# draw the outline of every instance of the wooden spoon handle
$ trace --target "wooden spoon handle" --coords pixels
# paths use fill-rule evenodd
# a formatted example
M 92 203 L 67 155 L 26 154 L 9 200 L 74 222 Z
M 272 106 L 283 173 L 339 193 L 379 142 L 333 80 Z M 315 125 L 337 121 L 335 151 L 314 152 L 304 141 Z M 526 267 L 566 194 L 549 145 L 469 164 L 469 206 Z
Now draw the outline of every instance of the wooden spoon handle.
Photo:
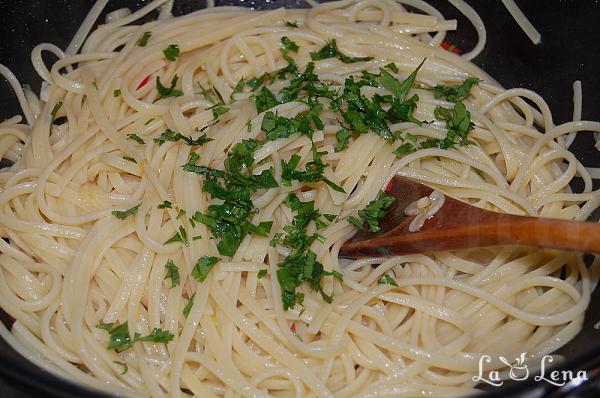
M 459 201 L 448 196 L 442 208 L 416 232 L 409 232 L 409 225 L 412 217 L 408 218 L 393 213 L 388 219 L 396 226 L 381 235 L 358 234 L 340 248 L 340 256 L 354 258 L 362 257 L 398 255 L 503 245 L 517 245 L 591 252 L 600 252 L 600 224 L 589 222 L 579 222 L 554 219 L 519 216 L 483 210 Z M 429 192 L 417 192 L 416 197 L 423 196 Z
M 406 232 L 402 234 L 389 234 L 367 240 L 350 243 L 343 246 L 340 251 L 340 256 L 354 258 L 358 257 L 399 255 L 502 245 L 516 245 L 590 252 L 600 252 L 600 223 L 580 222 L 553 219 L 528 217 L 486 212 L 490 214 L 490 219 L 481 224 L 469 223 L 467 218 L 462 226 L 449 229 L 437 229 L 422 231 L 414 233 Z

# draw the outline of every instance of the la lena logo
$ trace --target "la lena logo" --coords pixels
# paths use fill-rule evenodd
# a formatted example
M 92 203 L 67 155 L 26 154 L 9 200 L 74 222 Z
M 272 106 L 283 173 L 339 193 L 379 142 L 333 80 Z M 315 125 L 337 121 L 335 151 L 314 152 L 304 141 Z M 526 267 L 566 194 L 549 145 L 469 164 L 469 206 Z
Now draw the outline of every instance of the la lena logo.
M 482 382 L 497 387 L 502 386 L 507 379 L 518 381 L 526 380 L 530 377 L 529 368 L 525 362 L 527 353 L 522 353 L 511 362 L 503 356 L 498 357 L 499 361 L 506 365 L 508 372 L 508 377 L 502 378 L 499 370 L 492 370 L 488 371 L 484 370 L 485 363 L 491 363 L 492 359 L 489 355 L 484 355 L 480 357 L 478 367 L 478 375 L 471 378 L 476 382 Z M 534 376 L 534 380 L 538 382 L 544 381 L 556 386 L 562 386 L 571 381 L 577 379 L 582 381 L 587 379 L 587 372 L 582 370 L 575 373 L 569 370 L 558 371 L 556 370 L 548 372 L 547 368 L 554 362 L 554 358 L 549 355 L 545 355 L 540 359 L 539 375 Z

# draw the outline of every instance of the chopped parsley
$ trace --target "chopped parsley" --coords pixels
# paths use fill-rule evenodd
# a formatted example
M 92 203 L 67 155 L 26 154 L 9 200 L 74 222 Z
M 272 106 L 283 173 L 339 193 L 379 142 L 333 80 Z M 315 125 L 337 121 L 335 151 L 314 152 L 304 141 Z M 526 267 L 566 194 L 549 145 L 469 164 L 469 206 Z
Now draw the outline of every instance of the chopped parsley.
M 240 79 L 234 88 L 230 96 L 230 101 L 233 101 L 234 99 L 234 95 L 242 92 L 245 86 L 245 82 L 243 78 L 240 78 Z
M 194 299 L 196 294 L 195 292 L 189 299 L 185 306 L 184 305 L 183 314 L 185 318 L 188 318 L 189 314 L 194 303 Z
M 137 45 L 141 47 L 145 47 L 147 44 L 152 34 L 153 33 L 146 31 L 148 32 L 144 32 L 144 33 L 140 39 L 138 40 Z
M 160 136 L 154 138 L 153 141 L 158 144 L 161 145 L 168 141 L 174 142 L 182 140 L 189 146 L 197 146 L 202 145 L 213 140 L 212 138 L 208 138 L 205 133 L 196 139 L 192 139 L 191 137 L 185 136 L 178 132 L 175 132 L 167 128 Z
M 348 147 L 350 138 L 352 137 L 352 131 L 346 128 L 341 128 L 336 134 L 337 143 L 336 143 L 334 148 L 336 152 L 339 152 L 344 150 Z
M 165 58 L 171 61 L 176 61 L 180 54 L 180 50 L 178 45 L 174 44 L 170 44 L 163 52 Z
M 183 95 L 183 91 L 175 89 L 176 84 L 178 80 L 178 75 L 174 75 L 174 77 L 172 78 L 170 87 L 166 87 L 162 85 L 159 76 L 156 77 L 156 85 L 158 93 L 162 97 L 178 97 Z
M 469 132 L 473 130 L 475 126 L 471 119 L 471 115 L 462 102 L 457 102 L 452 109 L 437 106 L 434 111 L 434 115 L 437 119 L 446 121 L 447 133 L 446 137 L 442 139 L 436 138 L 429 138 L 421 143 L 422 148 L 430 148 L 449 149 L 456 145 L 465 146 L 475 143 L 468 139 Z
M 171 279 L 171 288 L 173 288 L 179 285 L 180 283 L 180 276 L 178 267 L 175 264 L 170 258 L 165 265 L 165 267 L 167 271 L 164 279 Z
M 225 170 L 219 170 L 204 166 L 197 166 L 196 162 L 200 157 L 196 154 L 192 154 L 188 163 L 182 166 L 184 170 L 205 176 L 203 191 L 209 193 L 213 199 L 219 199 L 223 203 L 210 205 L 205 213 L 195 212 L 190 221 L 204 223 L 211 231 L 213 236 L 220 239 L 217 245 L 220 254 L 224 256 L 233 256 L 247 233 L 261 236 L 268 236 L 273 222 L 262 222 L 257 226 L 248 221 L 249 217 L 256 212 L 250 196 L 259 189 L 266 189 L 278 187 L 272 170 L 264 170 L 258 175 L 252 174 L 252 167 L 254 162 L 253 153 L 261 145 L 258 141 L 250 139 L 241 142 L 233 146 L 227 155 L 225 162 Z
M 281 38 L 281 42 L 283 46 L 284 47 L 280 50 L 285 54 L 286 54 L 291 51 L 294 52 L 298 52 L 299 48 L 299 46 L 293 41 L 286 36 L 285 36 Z
M 135 337 L 134 342 L 140 341 L 144 342 L 165 343 L 172 341 L 174 338 L 174 334 L 169 331 L 158 328 L 153 328 L 150 334 L 145 336 L 140 336 L 136 333 Z
M 395 73 L 397 73 L 400 71 L 395 63 L 390 63 L 384 66 L 388 69 Z
M 169 201 L 163 201 L 163 203 L 158 205 L 157 208 L 160 209 L 172 209 L 172 203 Z
M 133 140 L 140 144 L 145 144 L 145 141 L 138 135 L 133 133 L 131 134 L 127 134 L 128 139 L 132 139 Z
M 228 112 L 230 109 L 220 104 L 218 104 L 212 108 L 213 118 L 214 119 L 216 120 L 218 117 Z
M 410 143 L 404 143 L 394 150 L 394 154 L 398 157 L 401 157 L 407 154 L 414 153 L 417 149 Z
M 113 349 L 119 352 L 129 349 L 133 343 L 140 341 L 146 342 L 165 343 L 172 341 L 174 338 L 174 334 L 166 330 L 158 328 L 154 328 L 150 334 L 142 337 L 139 333 L 135 333 L 133 341 L 130 338 L 128 326 L 128 321 L 122 324 L 108 323 L 99 323 L 96 327 L 100 329 L 105 330 L 109 333 L 109 340 L 107 349 L 111 350 Z
M 111 212 L 114 216 L 121 220 L 125 219 L 130 216 L 133 215 L 137 214 L 139 206 L 141 205 L 138 205 L 124 211 L 118 211 L 116 210 Z
M 198 259 L 191 273 L 192 277 L 201 283 L 204 282 L 212 268 L 222 259 L 212 256 L 204 256 Z
M 438 85 L 432 88 L 434 94 L 434 98 L 438 99 L 445 96 L 448 101 L 453 102 L 459 102 L 467 98 L 470 94 L 471 88 L 481 82 L 481 80 L 475 77 L 470 77 L 461 82 L 463 84 L 446 86 L 447 85 Z
M 185 247 L 189 246 L 188 236 L 186 230 L 182 227 L 184 226 L 179 226 L 178 231 L 170 238 L 163 244 L 167 244 L 179 242 L 183 244 Z
M 113 91 L 114 98 L 115 97 L 119 97 L 121 94 L 121 90 L 119 89 L 117 89 Z
M 97 328 L 105 330 L 109 333 L 109 340 L 108 344 L 107 349 L 111 350 L 113 349 L 119 352 L 123 351 L 131 347 L 132 343 L 129 334 L 128 325 L 127 321 L 121 325 L 112 323 L 101 323 L 96 326 Z
M 266 270 L 268 269 L 261 269 L 257 274 L 257 279 L 261 279 L 265 277 L 266 277 L 268 271 Z
M 306 230 L 311 222 L 315 222 L 316 227 L 325 223 L 320 219 L 321 215 L 314 207 L 314 202 L 301 202 L 296 195 L 290 193 L 285 204 L 292 209 L 296 214 L 291 224 L 284 227 L 284 231 L 288 234 L 282 240 L 282 244 L 291 249 L 290 254 L 278 265 L 277 278 L 282 289 L 282 298 L 284 311 L 292 308 L 297 304 L 302 304 L 305 295 L 296 289 L 305 281 L 312 290 L 320 293 L 324 301 L 331 303 L 333 299 L 322 290 L 321 283 L 322 278 L 327 275 L 333 275 L 337 278 L 341 278 L 341 274 L 325 271 L 322 264 L 316 260 L 316 255 L 310 248 L 310 244 L 322 237 L 318 234 L 307 235 Z
M 398 286 L 397 282 L 391 277 L 389 275 L 385 274 L 378 279 L 378 284 L 385 284 L 389 285 Z
M 272 92 L 264 86 L 258 94 L 253 94 L 250 98 L 255 102 L 257 113 L 261 113 L 280 104 L 280 103 Z
M 373 57 L 350 57 L 340 52 L 337 46 L 337 43 L 335 39 L 330 39 L 332 40 L 326 42 L 325 46 L 320 49 L 319 51 L 310 53 L 311 59 L 314 61 L 321 60 L 329 58 L 335 58 L 339 59 L 342 63 L 351 63 L 365 61 L 369 61 L 373 59 Z
M 270 74 L 266 73 L 265 73 L 259 77 L 254 77 L 250 79 L 247 83 L 248 87 L 249 87 L 254 91 L 261 86 L 270 78 Z
M 314 143 L 312 146 L 313 160 L 306 163 L 304 172 L 296 169 L 301 159 L 299 155 L 296 154 L 292 155 L 288 162 L 282 160 L 282 183 L 286 186 L 291 186 L 291 181 L 296 180 L 300 182 L 317 182 L 322 181 L 336 191 L 345 193 L 344 189 L 330 180 L 326 178 L 323 174 L 326 165 L 322 162 L 321 157 L 328 152 L 318 152 Z
M 360 220 L 352 216 L 348 217 L 348 221 L 350 222 L 359 229 L 363 229 L 363 223 L 368 222 L 368 231 L 373 233 L 380 232 L 379 220 L 384 217 L 388 209 L 396 200 L 393 196 L 388 195 L 381 191 L 377 198 L 369 203 L 364 209 L 358 211 L 358 216 L 362 219 Z
M 63 102 L 62 101 L 58 101 L 53 108 L 51 112 L 51 121 L 49 130 L 49 134 L 52 134 L 52 126 L 54 123 L 56 119 L 56 117 L 63 104 Z
M 136 159 L 135 159 L 131 157 L 125 156 L 121 157 L 125 160 L 129 161 L 130 162 L 134 163 L 138 164 L 137 163 Z

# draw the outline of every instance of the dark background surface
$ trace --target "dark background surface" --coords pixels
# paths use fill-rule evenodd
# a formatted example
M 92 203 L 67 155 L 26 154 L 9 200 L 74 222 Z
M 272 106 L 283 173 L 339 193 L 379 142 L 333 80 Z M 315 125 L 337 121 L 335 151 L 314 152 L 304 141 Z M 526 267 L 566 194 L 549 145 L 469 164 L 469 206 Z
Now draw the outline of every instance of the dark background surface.
M 495 0 L 480 1 L 470 0 L 484 21 L 488 34 L 485 51 L 473 61 L 506 87 L 522 87 L 534 90 L 544 97 L 552 110 L 555 124 L 571 120 L 572 110 L 572 82 L 581 79 L 583 87 L 583 119 L 600 120 L 600 47 L 597 34 L 600 21 L 600 2 L 592 0 L 517 0 L 518 5 L 542 35 L 542 44 L 535 46 L 520 29 L 500 2 Z M 30 62 L 30 50 L 40 42 L 52 42 L 64 50 L 94 1 L 88 0 L 54 0 L 16 1 L 0 0 L 0 62 L 8 66 L 23 83 L 30 84 L 38 93 L 41 81 L 35 74 Z M 0 338 L 0 398 L 25 397 L 90 396 L 77 387 L 59 381 L 36 369 L 12 350 Z M 599 294 L 595 294 L 582 331 L 578 337 L 559 351 L 568 358 L 564 366 L 568 369 L 582 368 L 589 369 L 600 366 L 600 332 L 591 327 L 600 320 Z M 447 40 L 469 51 L 475 43 L 475 31 L 465 19 L 444 0 L 428 1 L 443 12 L 446 18 L 459 19 L 459 32 L 450 34 Z M 572 148 L 584 165 L 600 167 L 600 156 L 593 147 L 594 141 L 589 133 L 580 133 Z M 505 389 L 490 392 L 495 396 L 517 396 L 538 397 L 545 384 L 520 382 Z M 20 112 L 11 89 L 3 80 L 0 84 L 0 121 Z M 176 15 L 204 7 L 204 0 L 176 0 Z M 146 2 L 138 0 L 114 0 L 109 3 L 108 11 L 127 6 L 137 8 Z M 581 389 L 571 393 L 570 397 L 599 397 L 600 391 L 592 382 L 592 390 Z M 302 5 L 302 0 L 276 0 L 264 2 L 270 8 L 293 4 Z M 239 4 L 260 7 L 263 1 L 217 1 L 217 4 Z M 561 391 L 543 395 L 555 397 L 564 396 Z

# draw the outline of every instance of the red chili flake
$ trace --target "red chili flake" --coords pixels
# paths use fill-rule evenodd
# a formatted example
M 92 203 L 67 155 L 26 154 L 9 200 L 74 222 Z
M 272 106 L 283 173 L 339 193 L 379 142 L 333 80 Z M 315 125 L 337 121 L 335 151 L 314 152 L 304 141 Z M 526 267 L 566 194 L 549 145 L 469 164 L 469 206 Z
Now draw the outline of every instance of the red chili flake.
M 136 89 L 136 91 L 141 89 L 142 88 L 150 81 L 151 75 L 148 75 L 143 79 Z
M 390 180 L 387 185 L 385 189 L 386 194 L 387 193 L 390 193 L 392 191 L 393 187 L 394 183 L 393 185 L 393 180 Z
M 441 43 L 441 47 L 448 51 L 449 51 L 456 54 L 460 54 L 461 52 L 460 48 L 457 46 L 453 45 L 446 41 L 444 41 Z
M 292 323 L 291 327 L 290 328 L 291 332 L 295 334 L 296 334 L 296 327 L 295 323 Z

